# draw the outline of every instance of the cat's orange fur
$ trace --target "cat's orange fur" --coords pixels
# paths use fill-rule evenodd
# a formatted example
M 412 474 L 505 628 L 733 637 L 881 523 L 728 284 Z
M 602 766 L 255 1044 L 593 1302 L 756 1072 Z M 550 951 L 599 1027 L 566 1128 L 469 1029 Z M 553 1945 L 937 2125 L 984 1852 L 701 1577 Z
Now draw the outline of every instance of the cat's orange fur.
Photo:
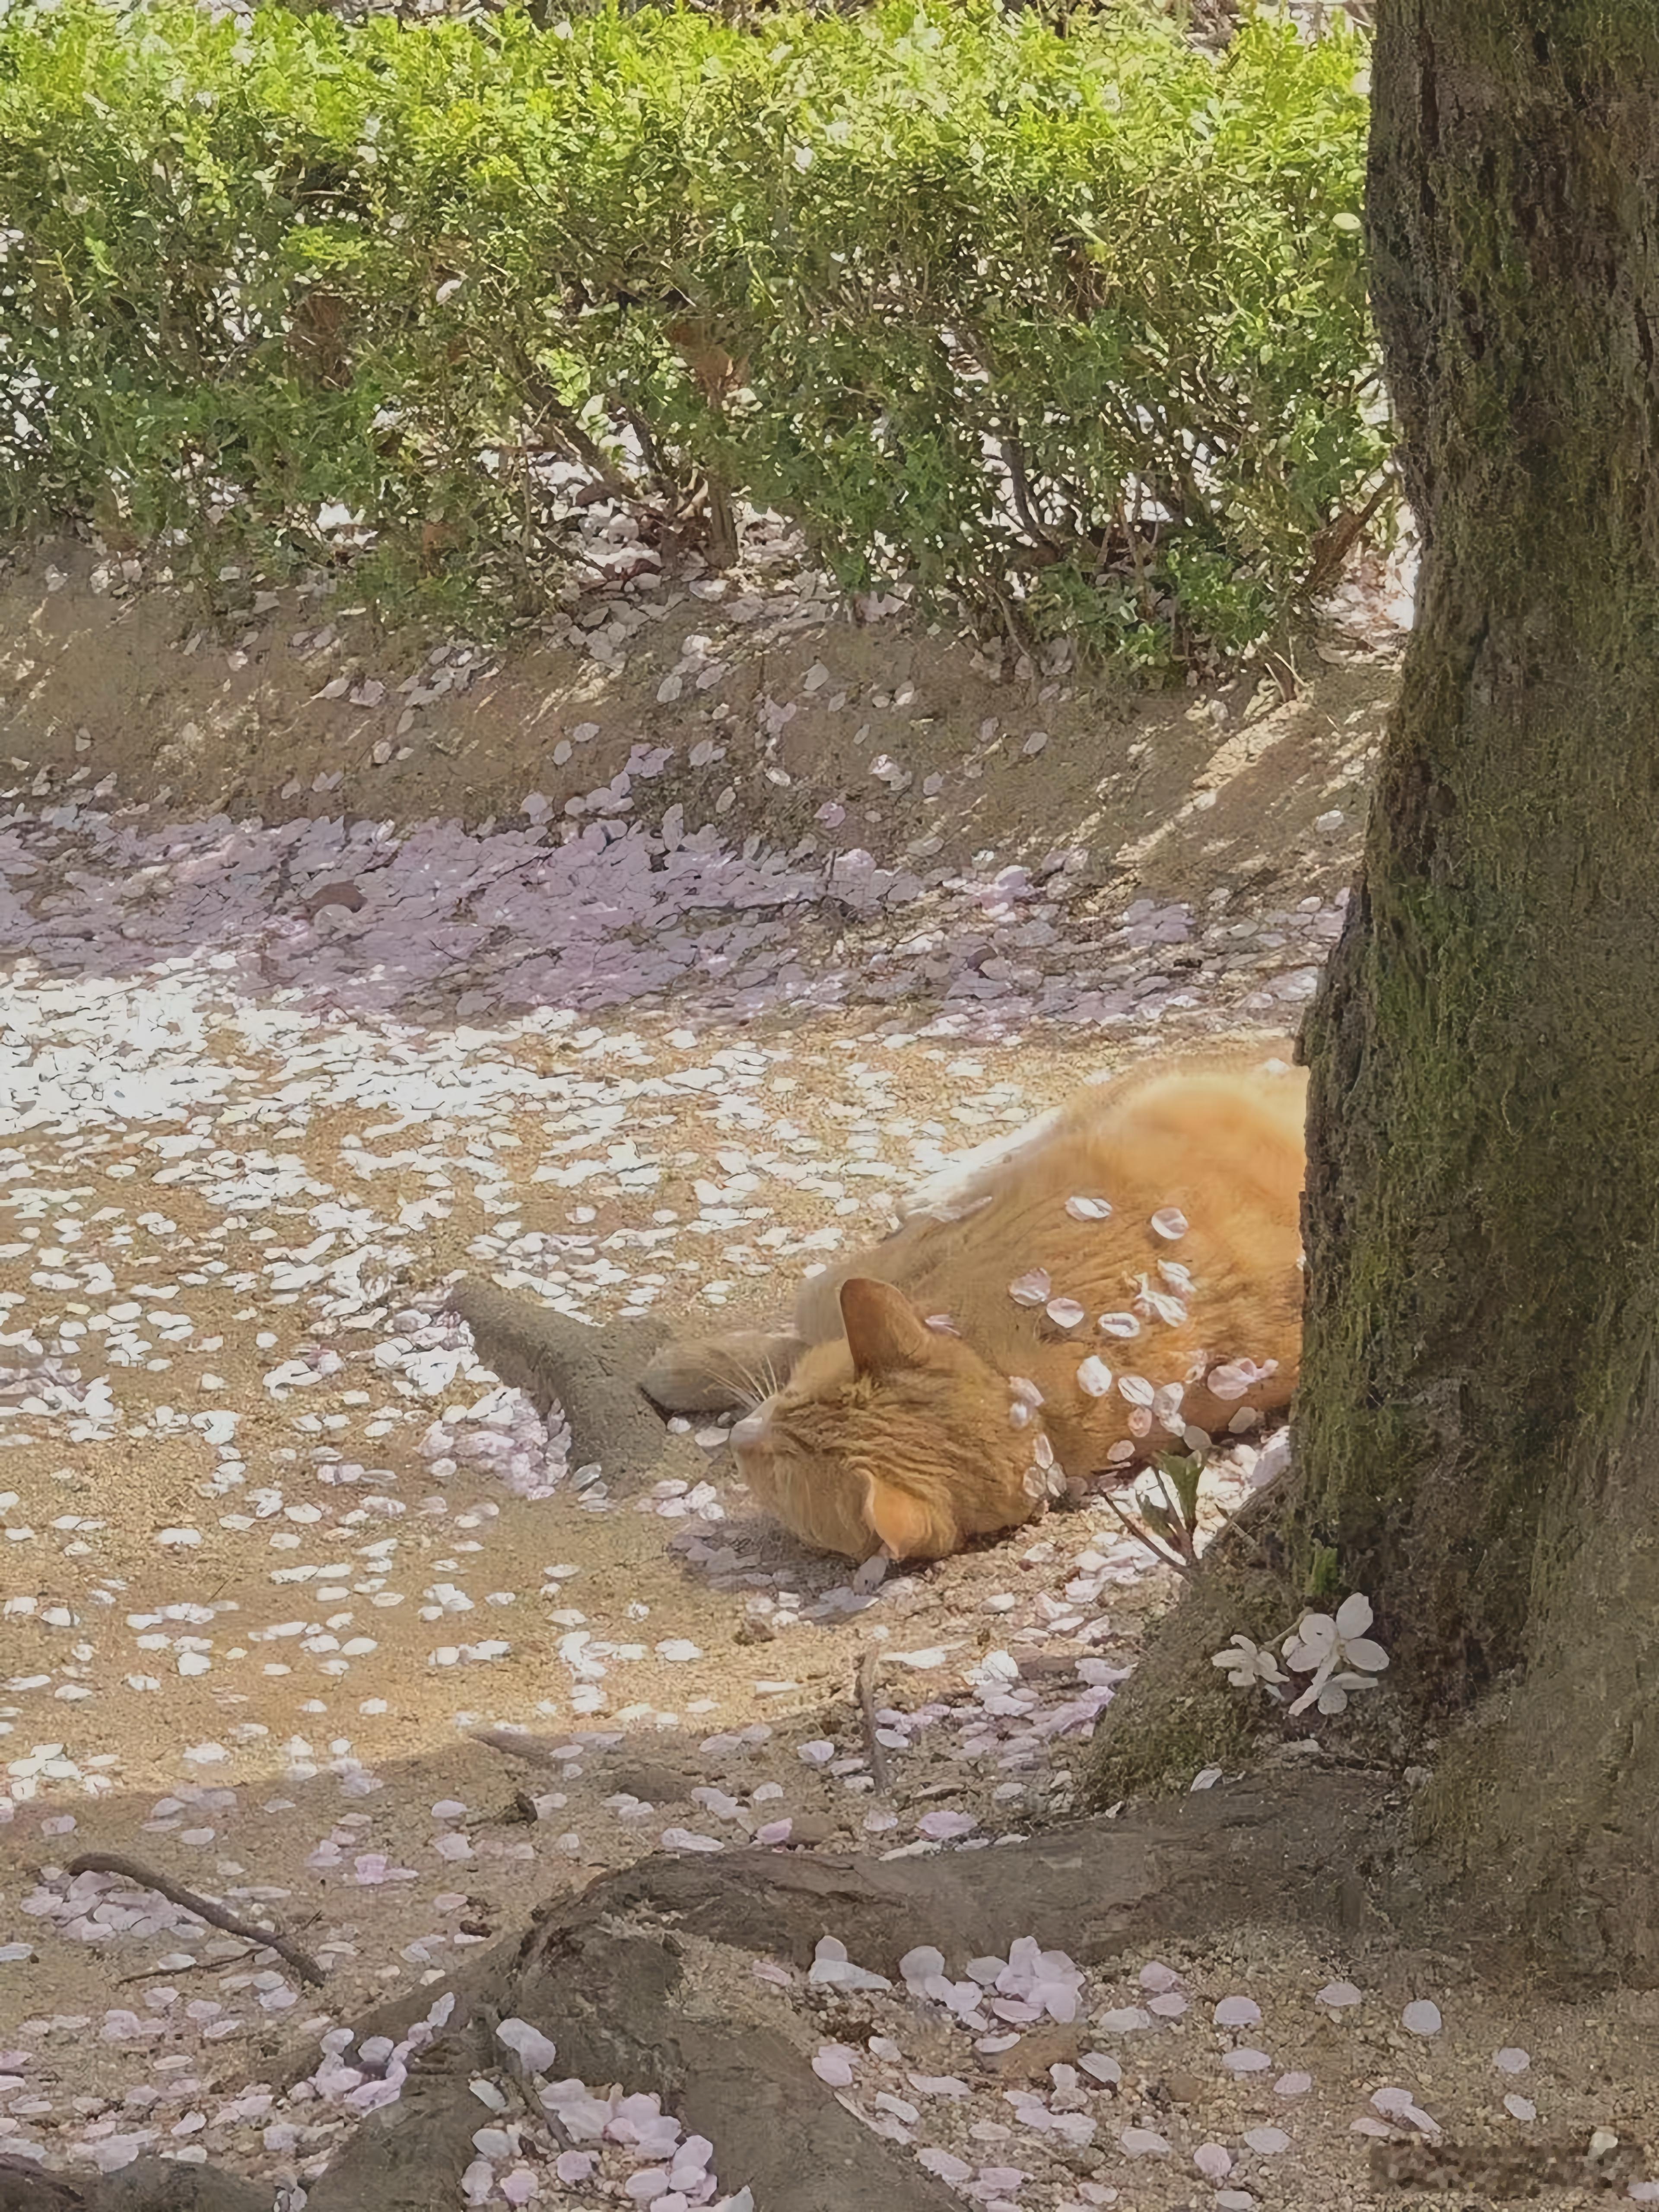
M 1297 1376 L 1301 1316 L 1299 1200 L 1304 1177 L 1304 1075 L 1279 1063 L 1209 1054 L 1091 1086 L 1023 1137 L 972 1157 L 955 1184 L 935 1178 L 932 1212 L 915 1213 L 886 1241 L 802 1286 L 793 1336 L 733 1338 L 674 1348 L 654 1361 L 645 1384 L 659 1404 L 698 1411 L 744 1401 L 732 1374 L 765 1370 L 776 1387 L 732 1434 L 740 1471 L 757 1499 L 809 1544 L 853 1558 L 935 1559 L 1028 1520 L 1062 1488 L 1176 1449 L 1188 1429 L 1217 1434 L 1288 1404 Z M 1084 1308 L 1081 1322 L 1016 1301 L 1010 1285 L 1041 1269 L 1050 1278 L 1048 1297 Z M 1111 1372 L 1105 1395 L 1085 1392 L 1078 1370 L 1091 1354 Z M 1068 1200 L 1108 1200 L 1109 1218 L 1074 1218 Z M 1152 1222 L 1173 1207 L 1189 1225 L 1170 1240 Z M 1145 1385 L 1180 1387 L 1137 1411 Z

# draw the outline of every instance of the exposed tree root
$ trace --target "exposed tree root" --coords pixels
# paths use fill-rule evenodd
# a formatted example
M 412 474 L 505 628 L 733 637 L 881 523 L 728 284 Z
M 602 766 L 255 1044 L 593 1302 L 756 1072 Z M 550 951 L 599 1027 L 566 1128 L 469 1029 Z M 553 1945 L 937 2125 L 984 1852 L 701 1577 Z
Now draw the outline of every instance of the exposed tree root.
M 477 2007 L 457 2016 L 450 2029 L 412 2058 L 399 2100 L 370 2115 L 307 2193 L 307 2212 L 454 2212 L 462 2201 L 461 2176 L 474 2155 L 472 2134 L 492 2119 L 489 2112 L 472 2096 L 469 2084 L 482 2069 L 507 2057 L 504 2051 L 489 2052 L 483 2010 Z
M 599 1465 L 612 1483 L 630 1483 L 645 1475 L 701 1480 L 707 1472 L 705 1455 L 687 1437 L 670 1434 L 637 1382 L 653 1352 L 668 1333 L 658 1322 L 611 1322 L 601 1329 L 579 1323 L 526 1296 L 470 1279 L 453 1286 L 448 1307 L 471 1328 L 479 1358 L 507 1383 L 525 1391 L 544 1418 L 562 1413 L 570 1427 L 572 1466 Z
M 530 1939 L 514 1998 L 527 2018 L 556 2021 L 560 2063 L 589 2081 L 648 2087 L 690 2128 L 714 2142 L 717 2172 L 727 2189 L 746 2182 L 766 2212 L 841 2212 L 867 2205 L 889 2212 L 951 2212 L 958 2201 L 948 2189 L 894 2150 L 840 2105 L 817 2079 L 805 2056 L 760 2020 L 732 2019 L 698 1998 L 683 1967 L 684 1942 L 672 1929 L 625 1932 L 590 1921 Z
M 1212 1547 L 1202 1573 L 1185 1583 L 1178 1599 L 1155 1624 L 1136 1671 L 1101 1717 L 1089 1749 L 1088 1801 L 1102 1808 L 1124 1799 L 1188 1789 L 1197 1771 L 1211 1765 L 1247 1765 L 1263 1717 L 1263 1707 L 1233 1690 L 1211 1661 L 1237 1631 L 1264 1642 L 1283 1632 L 1293 1614 L 1282 1583 L 1224 1535 Z
M 838 1936 L 858 1963 L 893 1978 L 906 1950 L 931 1942 L 956 1966 L 1028 1934 L 1090 1966 L 1176 1934 L 1190 1941 L 1241 1924 L 1353 1925 L 1355 1891 L 1385 1826 L 1388 1785 L 1376 1777 L 1320 1771 L 1206 1792 L 1054 1831 L 995 1850 L 890 1861 L 757 1850 L 645 1861 L 543 1907 L 522 1937 L 482 1953 L 456 1980 L 450 2021 L 415 2063 L 398 2103 L 371 2117 L 310 2191 L 310 2212 L 453 2212 L 473 2131 L 489 2118 L 468 2087 L 481 2066 L 510 2071 L 514 2063 L 494 2039 L 500 2020 L 520 2016 L 556 2040 L 559 2072 L 654 2093 L 689 2127 L 710 2137 L 723 2189 L 750 2184 L 765 2212 L 945 2212 L 957 2200 L 907 2155 L 868 2129 L 815 2078 L 791 2002 L 759 1984 L 745 2001 L 705 1990 L 698 1963 L 725 1951 L 769 1955 L 805 1968 L 823 1936 Z M 163 2168 L 199 2194 L 166 2199 L 130 2194 L 136 2167 L 109 2180 L 61 2185 L 70 2194 L 9 2197 L 0 2178 L 0 2212 L 266 2212 L 269 2197 L 202 2167 Z M 428 1987 L 381 2008 L 357 2024 L 358 2036 L 403 2036 L 431 2007 Z M 316 2063 L 314 2046 L 298 2055 L 293 2077 Z
M 109 2177 L 84 2180 L 45 2172 L 32 2160 L 0 2154 L 0 2212 L 271 2212 L 271 2189 L 204 2166 L 187 2165 L 147 2157 Z

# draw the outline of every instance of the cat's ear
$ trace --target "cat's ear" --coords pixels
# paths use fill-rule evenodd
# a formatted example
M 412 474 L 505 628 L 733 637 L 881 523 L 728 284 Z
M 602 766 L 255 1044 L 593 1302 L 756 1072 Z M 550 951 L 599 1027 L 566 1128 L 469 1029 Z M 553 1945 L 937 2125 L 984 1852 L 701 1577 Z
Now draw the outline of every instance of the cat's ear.
M 936 1512 L 921 1499 L 873 1474 L 866 1474 L 864 1520 L 879 1540 L 884 1552 L 896 1561 L 914 1558 L 932 1559 L 945 1556 L 958 1547 L 957 1532 L 940 1527 Z
M 877 1279 L 854 1277 L 842 1283 L 839 1294 L 842 1318 L 856 1373 L 880 1376 L 928 1364 L 935 1341 L 902 1293 L 890 1285 Z

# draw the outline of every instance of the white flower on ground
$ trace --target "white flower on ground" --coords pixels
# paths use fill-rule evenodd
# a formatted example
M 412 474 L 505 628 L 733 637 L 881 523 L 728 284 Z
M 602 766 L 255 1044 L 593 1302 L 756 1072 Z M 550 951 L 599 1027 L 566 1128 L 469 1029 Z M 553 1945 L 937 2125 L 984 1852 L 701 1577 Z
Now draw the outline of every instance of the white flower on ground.
M 1260 1647 L 1242 1633 L 1234 1633 L 1227 1648 L 1212 1656 L 1212 1664 L 1226 1670 L 1230 1685 L 1237 1689 L 1249 1689 L 1259 1684 L 1266 1687 L 1272 1697 L 1278 1698 L 1278 1686 L 1288 1681 L 1271 1648 Z
M 1376 1676 L 1390 1663 L 1386 1650 L 1365 1634 L 1375 1617 L 1367 1598 L 1356 1593 L 1345 1599 L 1334 1615 L 1314 1613 L 1306 1614 L 1283 1643 L 1285 1662 L 1296 1673 L 1312 1675 L 1308 1687 L 1289 1709 L 1293 1716 L 1315 1705 L 1322 1714 L 1341 1713 L 1351 1692 L 1376 1687 Z

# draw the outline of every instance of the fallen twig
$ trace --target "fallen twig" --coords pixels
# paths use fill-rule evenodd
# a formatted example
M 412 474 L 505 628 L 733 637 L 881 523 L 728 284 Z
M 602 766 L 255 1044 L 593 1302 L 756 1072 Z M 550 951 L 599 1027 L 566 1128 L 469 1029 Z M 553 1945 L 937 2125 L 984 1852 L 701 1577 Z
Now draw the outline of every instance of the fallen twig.
M 1648 2168 L 1642 2144 L 1608 2130 L 1586 2138 L 1535 2142 L 1477 2144 L 1408 2140 L 1374 2143 L 1369 2159 L 1373 2179 L 1403 2188 L 1480 2196 L 1492 2202 L 1534 2197 L 1546 2187 L 1630 2195 L 1629 2184 L 1646 2178 Z
M 886 1751 L 878 1738 L 874 1693 L 880 1654 L 873 1647 L 866 1650 L 860 1659 L 855 1677 L 856 1692 L 862 1720 L 866 1746 L 877 1792 L 884 1796 L 890 1791 L 891 1774 Z
M 216 1958 L 204 1958 L 163 1971 L 154 1966 L 139 1972 L 119 1978 L 113 1985 L 118 1988 L 148 1982 L 171 1981 L 184 1974 L 202 1972 L 222 1972 L 255 1954 L 260 1950 L 272 1948 L 266 1938 L 248 1944 L 243 1950 Z M 297 1925 L 301 1929 L 315 1924 L 321 1915 L 312 1913 Z
M 146 1983 L 170 1982 L 180 1974 L 210 1970 L 225 1970 L 255 1954 L 267 1945 L 263 1942 L 246 1945 L 242 1950 L 228 1954 L 222 1959 L 193 1960 L 189 1966 L 162 1971 L 153 1966 L 140 1972 L 118 1978 L 112 1986 L 119 1988 Z
M 304 1981 L 319 1987 L 326 1980 L 325 1969 L 283 1934 L 263 1929 L 125 1855 L 97 1851 L 83 1854 L 70 1862 L 67 1870 L 71 1876 L 90 1872 L 113 1875 L 159 1894 L 210 1924 L 257 1948 L 269 1950 L 285 1960 Z
M 555 1771 L 562 1771 L 568 1763 L 569 1753 L 558 1756 L 549 1741 L 515 1730 L 488 1729 L 472 1731 L 471 1740 L 502 1754 Z M 562 1745 L 568 1739 L 558 1739 Z

